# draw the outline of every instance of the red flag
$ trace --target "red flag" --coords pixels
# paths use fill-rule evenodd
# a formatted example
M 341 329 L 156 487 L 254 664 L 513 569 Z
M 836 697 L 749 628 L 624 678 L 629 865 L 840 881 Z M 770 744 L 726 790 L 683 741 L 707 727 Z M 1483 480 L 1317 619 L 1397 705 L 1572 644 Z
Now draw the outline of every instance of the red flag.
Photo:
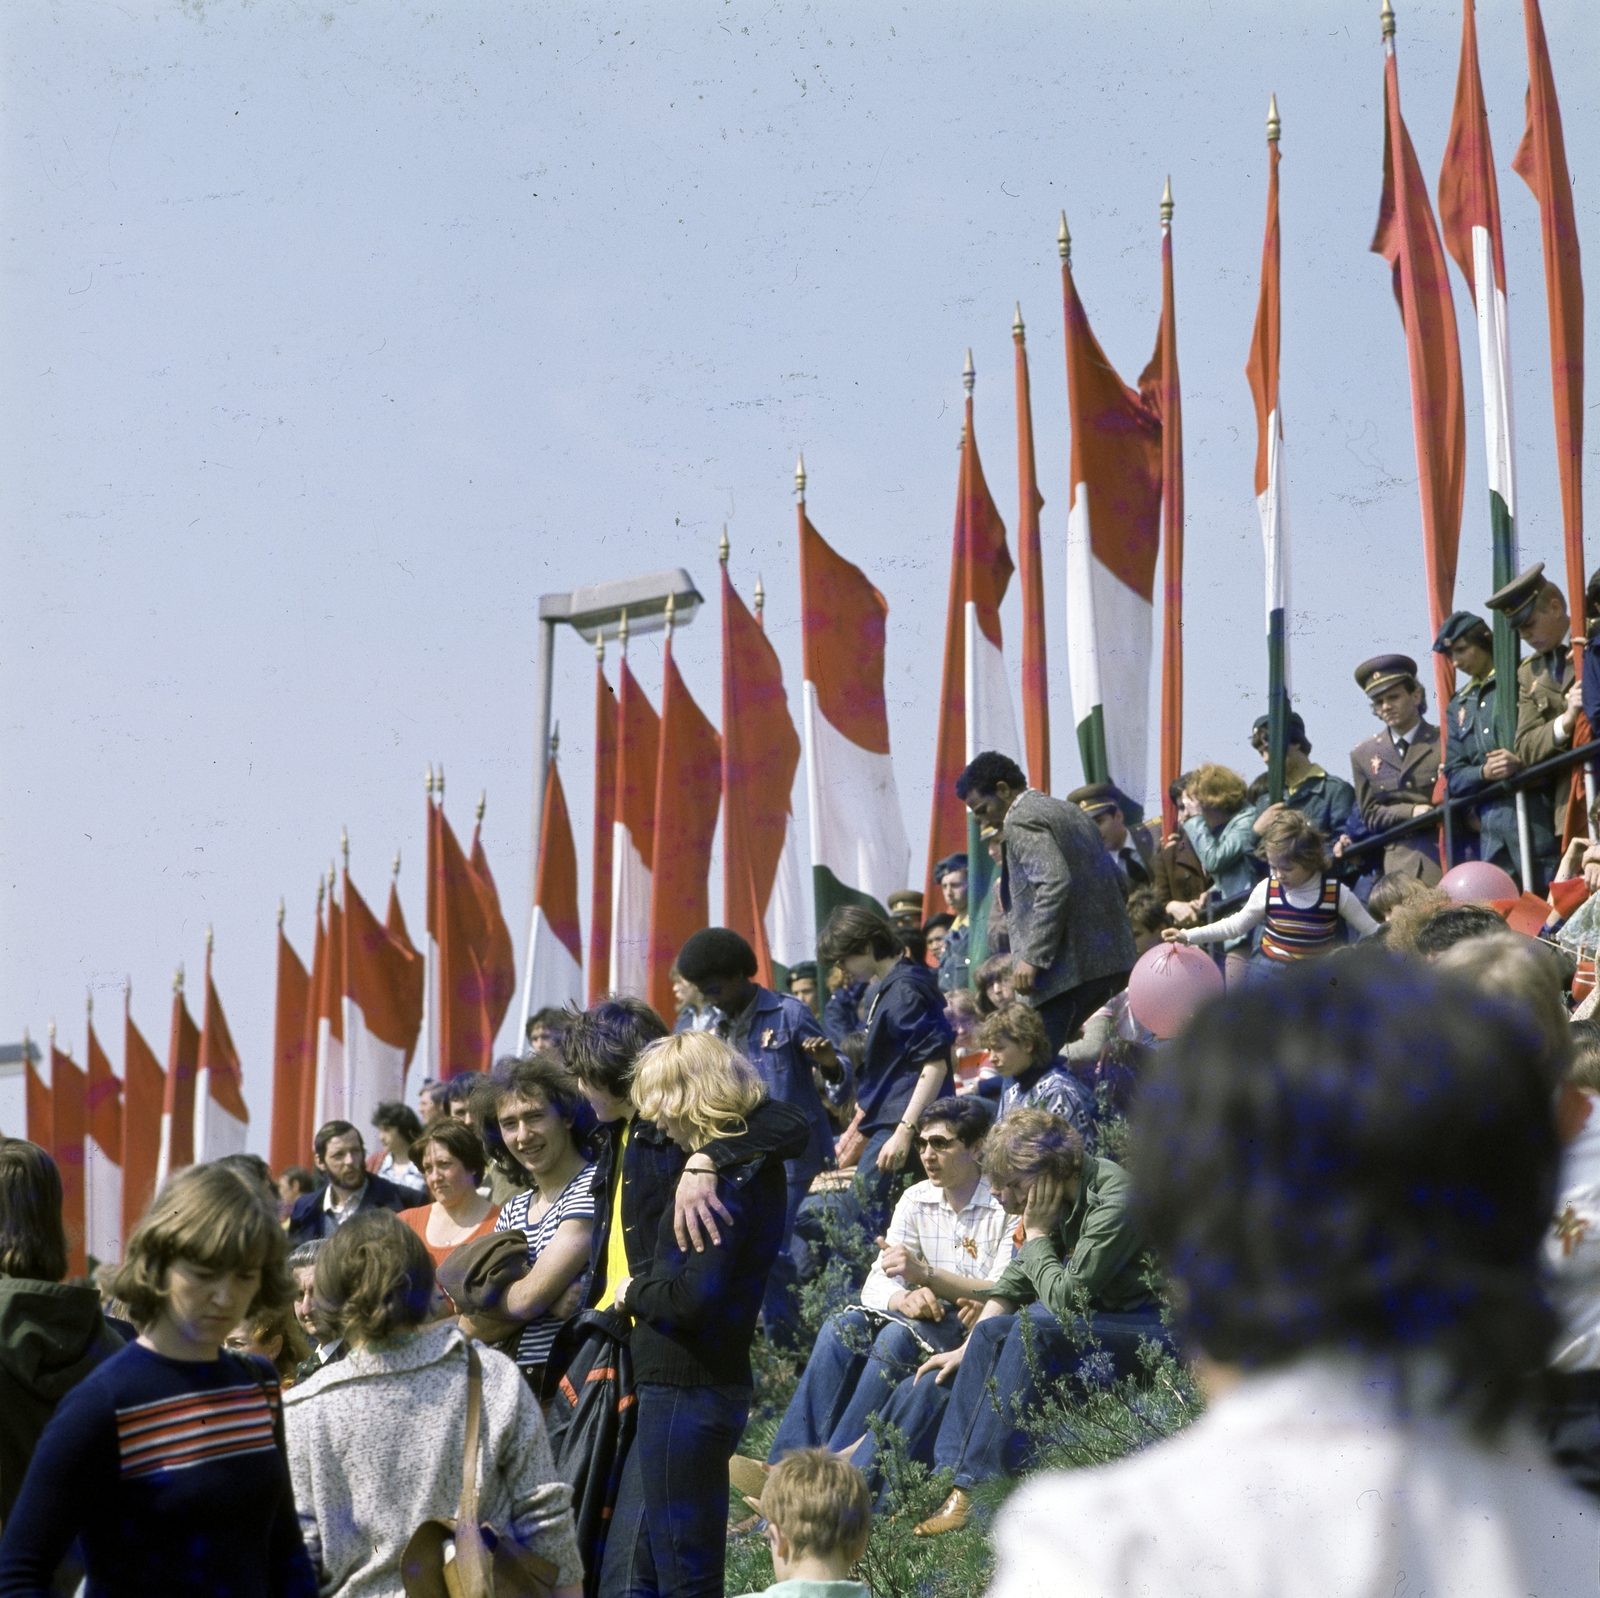
M 491 1024 L 480 952 L 488 941 L 478 879 L 445 816 L 442 804 L 430 805 L 432 812 L 430 860 L 430 932 L 437 954 L 437 983 L 439 1042 L 438 1075 L 442 1079 L 489 1069 L 498 1018 Z
M 199 1058 L 200 1033 L 186 1007 L 183 988 L 183 975 L 181 967 L 175 979 L 168 1059 L 165 1077 L 157 1183 L 158 1187 L 178 1170 L 194 1163 L 193 1145 L 195 1089 Z
M 765 921 L 788 831 L 793 784 L 802 749 L 788 706 L 778 656 L 762 627 L 733 588 L 725 560 L 722 566 L 722 761 L 724 885 L 723 924 L 745 937 L 758 956 L 757 980 L 770 987 L 773 981 Z
M 1171 223 L 1170 180 L 1162 204 L 1162 250 L 1163 304 L 1155 352 L 1139 383 L 1145 406 L 1161 420 L 1162 552 L 1164 596 L 1160 747 L 1160 778 L 1164 833 L 1177 830 L 1176 805 L 1169 788 L 1182 773 L 1183 685 L 1182 591 L 1184 536 L 1184 495 L 1181 400 L 1176 338 Z
M 311 991 L 309 975 L 283 932 L 283 908 L 280 901 L 277 948 L 274 1056 L 269 1162 L 274 1172 L 280 1174 L 287 1166 L 303 1163 L 306 1157 L 300 1138 L 304 1077 L 310 1055 L 307 1046 L 306 1015 Z
M 1463 386 L 1456 322 L 1446 262 L 1421 171 L 1402 116 L 1392 32 L 1385 39 L 1385 137 L 1383 189 L 1378 223 L 1371 249 L 1389 261 L 1406 335 L 1415 446 L 1418 468 L 1431 633 L 1436 633 L 1453 606 L 1463 496 L 1465 444 Z M 1439 705 L 1443 706 L 1453 693 L 1454 671 L 1447 655 L 1433 654 Z
M 1564 542 L 1574 649 L 1582 649 L 1585 578 L 1582 501 L 1582 469 L 1584 368 L 1583 341 L 1584 308 L 1579 244 L 1560 113 L 1538 0 L 1523 0 L 1530 82 L 1526 106 L 1526 131 L 1511 165 L 1532 191 L 1539 205 L 1549 321 L 1555 432 L 1563 512 Z
M 52 1145 L 52 1110 L 49 1085 L 34 1068 L 29 1052 L 31 1045 L 25 1033 L 24 1038 L 25 1111 L 27 1140 L 48 1151 Z
M 127 1240 L 147 1210 L 156 1190 L 165 1084 L 165 1074 L 155 1054 L 131 1019 L 131 995 L 125 991 L 123 1115 L 122 1237 Z
M 415 949 L 409 937 L 408 928 L 398 896 L 396 881 L 392 879 L 385 920 L 385 929 L 401 946 L 415 954 L 419 953 Z M 399 856 L 397 852 L 395 869 L 397 873 Z
M 212 978 L 211 937 L 208 929 L 206 965 L 206 996 L 199 1050 L 196 1086 L 195 1161 L 206 1162 L 231 1154 L 244 1152 L 248 1134 L 249 1115 L 242 1093 L 242 1070 Z
M 1013 757 L 1022 754 L 1004 667 L 999 609 L 1014 569 L 1005 538 L 1005 527 L 986 485 L 975 437 L 971 388 L 973 377 L 969 352 L 965 381 L 968 385 L 955 521 L 924 902 L 927 915 L 945 904 L 933 870 L 940 858 L 968 850 L 967 810 L 953 788 L 962 768 L 979 752 L 988 748 Z
M 479 912 L 477 954 L 484 987 L 484 1004 L 487 1020 L 489 1045 L 485 1070 L 489 1070 L 493 1060 L 493 1044 L 516 991 L 516 975 L 512 939 L 501 909 L 497 891 L 481 841 L 484 800 L 480 798 L 470 857 Z
M 330 1119 L 345 1119 L 345 1036 L 343 1008 L 345 945 L 343 915 L 333 890 L 333 871 L 329 868 L 326 935 L 320 981 L 314 985 L 315 1042 L 311 1115 L 312 1139 L 306 1146 L 314 1148 L 314 1130 Z
M 423 959 L 403 936 L 397 936 L 379 922 L 352 883 L 346 870 L 343 879 L 342 929 L 344 942 L 343 997 L 345 1084 L 344 1117 L 360 1127 L 370 1125 L 378 1103 L 403 1099 L 407 1070 L 421 1032 L 424 1000 Z
M 310 970 L 304 1019 L 304 1062 L 300 1082 L 300 1103 L 295 1161 L 305 1163 L 311 1156 L 317 1124 L 317 1067 L 322 998 L 327 976 L 328 949 L 323 913 L 325 885 L 319 876 L 312 965 Z
M 591 924 L 589 947 L 588 1002 L 594 1004 L 609 990 L 612 929 L 613 858 L 618 727 L 617 695 L 605 678 L 603 656 L 596 659 L 596 715 L 594 825 L 592 852 Z
M 582 943 L 578 909 L 578 881 L 575 843 L 557 762 L 553 755 L 547 767 L 528 962 L 528 985 L 523 1010 L 530 1018 L 541 1009 L 582 1005 Z
M 1031 405 L 1031 388 L 1023 324 L 1018 304 L 1014 326 L 1019 506 L 1017 529 L 1017 563 L 1023 610 L 1021 671 L 1023 724 L 1029 785 L 1047 794 L 1050 790 L 1049 691 L 1045 627 L 1045 602 L 1039 514 L 1045 503 L 1037 485 Z
M 51 1032 L 51 1085 L 52 1127 L 50 1151 L 57 1165 L 63 1189 L 62 1217 L 68 1245 L 68 1280 L 82 1278 L 87 1275 L 84 1159 L 86 1131 L 86 1085 L 84 1072 L 65 1054 L 56 1048 Z
M 721 792 L 721 752 L 719 736 L 692 699 L 673 660 L 670 624 L 664 646 L 664 681 L 660 726 L 652 853 L 649 934 L 648 1000 L 661 1016 L 671 1018 L 676 1009 L 669 972 L 682 944 L 709 922 L 708 873 Z
M 122 1254 L 123 1090 L 93 1029 L 91 1000 L 87 1041 L 85 1178 L 86 1249 L 99 1262 L 119 1261 Z
M 660 720 L 636 682 L 624 656 L 619 667 L 615 796 L 613 806 L 611 933 L 609 979 L 613 990 L 643 999 L 649 991 L 650 909 Z

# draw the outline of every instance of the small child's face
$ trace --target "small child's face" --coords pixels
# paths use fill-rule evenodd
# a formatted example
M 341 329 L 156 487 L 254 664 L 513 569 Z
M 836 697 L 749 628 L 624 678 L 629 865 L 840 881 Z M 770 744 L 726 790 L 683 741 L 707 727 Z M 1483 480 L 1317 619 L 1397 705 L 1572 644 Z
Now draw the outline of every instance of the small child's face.
M 1306 885 L 1319 874 L 1315 868 L 1294 861 L 1286 851 L 1271 848 L 1267 849 L 1267 861 L 1271 871 L 1286 888 L 1294 888 Z

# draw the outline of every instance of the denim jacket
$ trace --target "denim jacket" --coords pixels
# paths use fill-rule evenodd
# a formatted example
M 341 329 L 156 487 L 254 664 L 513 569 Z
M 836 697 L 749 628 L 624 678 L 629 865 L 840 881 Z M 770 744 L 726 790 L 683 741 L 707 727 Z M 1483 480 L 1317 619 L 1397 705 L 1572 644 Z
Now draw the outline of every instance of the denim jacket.
M 811 1062 L 802 1045 L 805 1039 L 824 1035 L 812 1011 L 801 1001 L 758 985 L 748 1011 L 737 1020 L 749 1024 L 742 1050 L 761 1077 L 772 1099 L 790 1104 L 805 1114 L 812 1131 L 807 1151 L 800 1159 L 788 1162 L 791 1178 L 808 1180 L 834 1163 L 832 1131 L 814 1081 Z M 719 1034 L 731 1041 L 736 1023 L 726 1023 L 718 1027 Z M 849 1061 L 842 1061 L 848 1074 Z

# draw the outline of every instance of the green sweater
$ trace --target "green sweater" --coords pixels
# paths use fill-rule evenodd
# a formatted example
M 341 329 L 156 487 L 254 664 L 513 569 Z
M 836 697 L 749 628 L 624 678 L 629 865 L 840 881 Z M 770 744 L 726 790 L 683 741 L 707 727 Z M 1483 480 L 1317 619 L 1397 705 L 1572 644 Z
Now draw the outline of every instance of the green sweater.
M 1086 1293 L 1090 1310 L 1122 1314 L 1152 1305 L 1154 1296 L 1143 1280 L 1145 1244 L 1131 1214 L 1131 1180 L 1125 1170 L 1106 1159 L 1084 1154 L 1076 1202 L 1050 1236 L 1029 1240 L 1019 1250 L 985 1297 L 1002 1298 L 1020 1306 L 1039 1301 L 1062 1319 L 1076 1312 L 1078 1291 Z

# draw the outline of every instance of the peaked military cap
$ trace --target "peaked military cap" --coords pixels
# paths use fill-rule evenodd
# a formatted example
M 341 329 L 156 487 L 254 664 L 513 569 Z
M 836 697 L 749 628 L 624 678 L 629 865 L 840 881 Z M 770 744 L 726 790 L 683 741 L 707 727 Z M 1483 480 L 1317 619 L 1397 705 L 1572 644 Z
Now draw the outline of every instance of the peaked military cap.
M 1357 684 L 1371 697 L 1375 697 L 1398 683 L 1415 682 L 1417 678 L 1417 663 L 1409 657 L 1399 654 L 1389 654 L 1370 658 L 1355 668 L 1354 675 Z
M 1543 562 L 1539 562 L 1501 588 L 1485 602 L 1487 608 L 1504 614 L 1513 628 L 1520 628 L 1530 617 L 1545 583 Z
M 889 893 L 887 900 L 888 907 L 892 912 L 898 908 L 914 908 L 920 911 L 923 904 L 924 896 L 922 890 L 902 889 Z
M 1458 611 L 1449 615 L 1441 626 L 1432 646 L 1433 653 L 1448 654 L 1453 643 L 1478 629 L 1488 630 L 1488 624 L 1480 617 L 1468 611 Z
M 1114 808 L 1122 808 L 1117 788 L 1108 782 L 1081 786 L 1066 795 L 1068 802 L 1077 804 L 1092 818 L 1105 813 Z
M 1307 741 L 1303 719 L 1299 713 L 1291 711 L 1287 718 L 1286 735 L 1286 742 L 1291 743 Z M 1269 715 L 1261 715 L 1254 721 L 1252 731 L 1252 740 L 1259 734 L 1268 732 L 1270 721 Z

